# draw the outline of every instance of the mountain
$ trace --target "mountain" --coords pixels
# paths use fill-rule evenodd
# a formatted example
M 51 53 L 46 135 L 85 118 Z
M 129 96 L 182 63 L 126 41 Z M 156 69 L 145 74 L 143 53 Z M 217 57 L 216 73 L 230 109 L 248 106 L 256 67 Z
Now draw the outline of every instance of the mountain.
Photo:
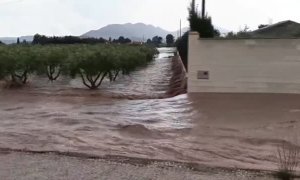
M 179 30 L 172 32 L 163 29 L 159 27 L 156 27 L 152 25 L 147 25 L 142 23 L 130 24 L 132 23 L 128 23 L 126 24 L 111 24 L 97 30 L 93 30 L 86 33 L 81 36 L 82 37 L 93 37 L 98 38 L 102 37 L 103 38 L 108 39 L 111 37 L 112 39 L 116 39 L 120 37 L 120 36 L 124 36 L 125 38 L 129 38 L 134 41 L 146 41 L 147 39 L 151 39 L 155 36 L 160 36 L 164 38 L 165 38 L 167 34 L 171 34 L 175 37 L 178 37 L 180 33 Z M 222 28 L 217 27 L 217 28 L 221 33 L 222 34 L 229 32 L 229 31 Z M 182 36 L 185 32 L 189 31 L 189 27 L 183 27 L 181 32 Z
M 129 23 L 125 24 L 115 24 L 109 25 L 97 30 L 93 30 L 86 33 L 81 36 L 82 37 L 93 37 L 98 38 L 102 37 L 106 39 L 113 38 L 111 39 L 116 39 L 122 36 L 129 38 L 134 41 L 146 41 L 147 39 L 151 39 L 155 36 L 160 36 L 164 38 L 169 34 L 172 34 L 177 36 L 177 32 L 170 32 L 159 27 L 156 27 L 152 25 L 147 25 L 142 23 L 130 24 L 132 23 Z
M 289 20 L 285 21 L 279 22 L 278 23 L 270 25 L 267 26 L 254 31 L 250 32 L 251 37 L 256 38 L 299 38 L 300 36 L 300 24 L 296 22 Z
M 124 36 L 125 38 L 129 38 L 134 41 L 146 41 L 147 39 L 151 39 L 155 36 L 159 36 L 165 38 L 168 34 L 172 34 L 176 39 L 179 35 L 179 30 L 173 32 L 165 30 L 159 27 L 156 27 L 152 25 L 148 25 L 141 23 L 131 24 L 133 23 L 129 23 L 125 24 L 111 24 L 97 30 L 93 30 L 86 33 L 80 36 L 81 37 L 91 37 L 98 38 L 102 37 L 108 40 L 111 36 L 112 39 L 118 39 L 120 36 Z M 0 37 L 0 41 L 1 41 L 6 44 L 12 44 L 17 42 L 17 37 Z M 28 42 L 32 42 L 33 40 L 33 36 L 22 36 L 18 38 L 20 38 L 21 43 L 24 39 Z M 184 27 L 181 31 L 182 36 L 185 32 L 189 31 L 189 27 Z M 228 31 L 218 27 L 216 28 L 219 29 L 221 33 L 228 32 Z
M 18 37 L 0 37 L 0 41 L 6 44 L 10 44 L 17 43 L 17 41 Z M 32 42 L 33 40 L 33 36 L 21 36 L 20 38 L 19 36 L 20 42 L 23 42 L 24 40 L 28 42 Z

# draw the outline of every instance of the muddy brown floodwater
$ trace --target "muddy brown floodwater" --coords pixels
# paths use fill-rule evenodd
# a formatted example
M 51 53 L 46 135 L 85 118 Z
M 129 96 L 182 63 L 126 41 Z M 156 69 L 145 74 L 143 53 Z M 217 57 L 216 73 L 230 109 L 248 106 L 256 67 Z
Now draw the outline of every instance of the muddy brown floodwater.
M 297 136 L 300 124 L 300 95 L 252 94 L 207 94 L 181 95 L 169 98 L 162 98 L 169 87 L 169 81 L 172 75 L 170 58 L 173 54 L 172 49 L 161 48 L 159 57 L 146 68 L 139 69 L 128 77 L 120 77 L 117 82 L 111 83 L 107 82 L 97 91 L 86 90 L 79 80 L 62 79 L 57 82 L 51 83 L 42 78 L 33 77 L 30 85 L 21 89 L 1 89 L 0 94 L 0 148 L 15 150 L 44 151 L 75 152 L 101 156 L 106 155 L 112 155 L 196 163 L 214 167 L 238 168 L 268 170 L 276 170 L 276 147 L 284 140 L 294 143 Z

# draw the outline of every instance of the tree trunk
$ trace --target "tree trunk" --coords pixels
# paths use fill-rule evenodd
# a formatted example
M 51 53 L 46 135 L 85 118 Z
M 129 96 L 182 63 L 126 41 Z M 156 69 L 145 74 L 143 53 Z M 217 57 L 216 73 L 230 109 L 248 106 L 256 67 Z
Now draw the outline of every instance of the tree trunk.
M 97 85 L 96 89 L 97 88 L 102 84 L 102 82 L 107 74 L 109 73 L 107 72 L 103 74 L 101 79 Z
M 27 83 L 28 77 L 28 72 L 26 71 L 25 70 L 22 76 L 22 83 L 25 84 Z
M 56 67 L 50 66 L 48 66 L 47 69 L 47 74 L 48 78 L 51 82 L 57 80 L 61 73 L 61 71 L 60 67 L 54 68 Z M 54 75 L 57 69 L 58 69 L 58 71 L 55 77 L 55 75 Z
M 116 81 L 117 76 L 118 76 L 120 71 L 118 70 L 115 75 L 113 79 L 113 81 Z
M 93 88 L 89 85 L 88 85 L 86 81 L 82 72 L 78 73 L 80 74 L 83 84 L 90 89 Z
M 12 72 L 11 77 L 11 79 L 14 84 L 16 81 L 16 77 Z
M 26 70 L 20 75 L 19 75 L 16 73 L 11 74 L 12 82 L 16 83 L 20 83 L 20 82 L 24 84 L 26 84 L 28 79 L 28 71 Z
M 83 84 L 87 87 L 92 90 L 95 90 L 99 88 L 107 74 L 108 74 L 108 72 L 104 73 L 101 73 L 101 72 L 96 75 L 96 77 L 95 77 L 91 75 L 86 74 L 83 72 L 78 73 L 80 74 Z M 101 80 L 100 78 L 101 76 Z

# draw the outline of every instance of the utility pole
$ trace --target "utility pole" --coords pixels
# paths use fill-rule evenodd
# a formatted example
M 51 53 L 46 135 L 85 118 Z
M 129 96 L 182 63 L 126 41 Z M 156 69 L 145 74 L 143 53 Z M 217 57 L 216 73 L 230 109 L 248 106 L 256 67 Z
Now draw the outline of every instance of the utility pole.
M 202 0 L 202 18 L 205 18 L 206 12 L 205 13 L 206 9 L 206 4 L 205 0 Z
M 181 18 L 180 20 L 180 39 L 182 36 L 182 30 L 181 27 L 182 29 L 181 24 Z

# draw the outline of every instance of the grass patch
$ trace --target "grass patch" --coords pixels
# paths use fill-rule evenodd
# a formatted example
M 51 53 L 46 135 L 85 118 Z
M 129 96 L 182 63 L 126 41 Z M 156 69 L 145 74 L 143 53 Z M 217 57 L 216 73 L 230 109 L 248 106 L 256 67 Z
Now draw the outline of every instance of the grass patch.
M 278 178 L 282 180 L 291 180 L 295 178 L 295 173 L 297 168 L 299 164 L 299 160 L 300 150 L 298 146 L 291 144 L 285 141 L 283 141 L 277 148 L 277 154 L 278 168 L 278 172 L 274 175 Z

